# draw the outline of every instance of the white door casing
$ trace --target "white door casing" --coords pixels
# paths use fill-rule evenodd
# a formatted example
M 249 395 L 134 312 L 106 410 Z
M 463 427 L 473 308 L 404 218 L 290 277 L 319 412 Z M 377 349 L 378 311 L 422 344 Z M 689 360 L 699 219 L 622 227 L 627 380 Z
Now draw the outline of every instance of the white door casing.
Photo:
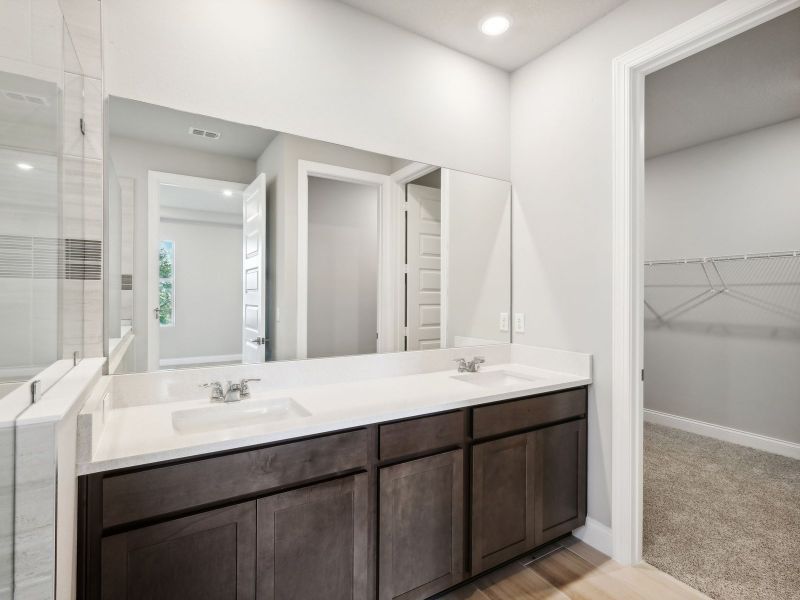
M 243 297 L 242 332 L 242 363 L 259 363 L 266 361 L 266 352 L 269 342 L 267 334 L 267 243 L 267 229 L 266 216 L 267 212 L 266 175 L 262 172 L 243 192 L 243 250 L 242 275 Z
M 407 188 L 407 244 L 406 283 L 407 351 L 441 348 L 441 289 L 442 277 L 441 252 L 442 244 L 441 193 L 439 189 L 408 183 Z

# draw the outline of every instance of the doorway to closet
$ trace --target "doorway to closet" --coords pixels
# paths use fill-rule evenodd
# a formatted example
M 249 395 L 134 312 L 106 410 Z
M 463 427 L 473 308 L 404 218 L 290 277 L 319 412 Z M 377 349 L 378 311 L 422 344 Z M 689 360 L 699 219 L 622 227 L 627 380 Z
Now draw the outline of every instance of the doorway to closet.
M 645 115 L 643 316 L 644 412 L 643 560 L 714 598 L 725 600 L 800 598 L 800 312 L 800 168 L 800 87 L 796 86 L 800 62 L 800 9 L 796 9 L 646 76 Z

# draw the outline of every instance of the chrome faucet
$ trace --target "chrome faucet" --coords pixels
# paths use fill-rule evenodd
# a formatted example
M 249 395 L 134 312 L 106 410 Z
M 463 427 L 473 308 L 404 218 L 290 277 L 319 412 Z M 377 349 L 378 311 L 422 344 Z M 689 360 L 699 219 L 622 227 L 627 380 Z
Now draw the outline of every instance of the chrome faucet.
M 458 364 L 458 373 L 475 373 L 479 372 L 480 364 L 485 363 L 485 357 L 474 357 L 472 361 L 468 361 L 463 358 L 454 359 Z
M 236 402 L 250 397 L 250 393 L 249 382 L 261 380 L 258 378 L 251 378 L 249 379 L 242 379 L 238 384 L 227 380 L 227 389 L 224 389 L 222 383 L 218 381 L 203 384 L 199 387 L 210 388 L 210 398 L 211 402 L 222 402 L 227 403 Z

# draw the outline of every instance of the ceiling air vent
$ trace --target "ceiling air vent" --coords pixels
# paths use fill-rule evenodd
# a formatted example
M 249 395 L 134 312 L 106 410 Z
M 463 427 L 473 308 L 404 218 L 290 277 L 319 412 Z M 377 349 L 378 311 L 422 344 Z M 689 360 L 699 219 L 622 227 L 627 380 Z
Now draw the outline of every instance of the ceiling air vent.
M 203 137 L 210 139 L 217 139 L 222 135 L 218 132 L 211 131 L 196 127 L 189 127 L 189 133 L 196 136 Z

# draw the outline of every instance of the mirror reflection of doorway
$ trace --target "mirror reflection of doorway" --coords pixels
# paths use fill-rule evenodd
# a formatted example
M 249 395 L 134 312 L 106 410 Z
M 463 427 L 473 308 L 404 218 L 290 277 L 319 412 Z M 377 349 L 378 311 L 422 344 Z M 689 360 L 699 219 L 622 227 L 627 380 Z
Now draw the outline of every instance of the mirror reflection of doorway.
M 376 186 L 313 176 L 308 179 L 308 325 L 307 358 L 376 353 L 378 340 L 379 198 L 379 190 Z
M 252 291 L 261 299 L 263 278 L 260 252 L 264 247 L 265 227 L 258 225 L 264 218 L 264 210 L 251 210 L 252 218 L 248 219 L 244 209 L 245 189 L 258 188 L 248 196 L 262 196 L 257 192 L 264 187 L 258 180 L 252 185 L 151 172 L 149 282 L 152 312 L 148 351 L 151 368 L 177 368 L 242 363 L 249 348 L 245 296 L 251 296 L 243 283 L 255 287 Z M 252 329 L 259 334 L 259 319 L 263 314 L 263 307 L 256 303 L 256 322 Z M 249 246 L 245 245 L 245 230 L 251 239 Z M 258 352 L 263 353 L 263 344 L 258 344 Z M 248 247 L 256 262 L 248 257 Z

